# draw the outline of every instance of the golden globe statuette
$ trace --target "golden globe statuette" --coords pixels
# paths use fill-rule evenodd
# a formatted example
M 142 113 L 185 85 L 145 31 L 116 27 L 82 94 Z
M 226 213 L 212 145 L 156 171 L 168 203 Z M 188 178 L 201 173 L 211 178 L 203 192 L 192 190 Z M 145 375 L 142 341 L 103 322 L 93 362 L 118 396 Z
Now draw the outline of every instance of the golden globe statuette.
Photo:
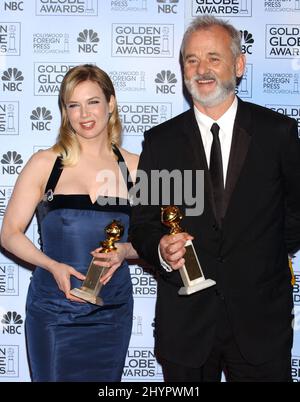
M 204 275 L 195 250 L 192 241 L 188 240 L 185 245 L 186 251 L 184 257 L 185 261 L 185 265 L 178 270 L 181 276 L 184 286 L 179 289 L 178 294 L 181 295 L 189 295 L 196 292 L 214 285 L 217 283 L 211 279 L 205 279 Z M 163 224 L 170 228 L 170 235 L 174 235 L 183 231 L 180 226 L 180 222 L 182 218 L 182 214 L 177 206 L 169 206 L 161 208 L 161 220 Z
M 87 301 L 93 304 L 102 306 L 104 304 L 102 299 L 99 295 L 100 290 L 102 286 L 102 283 L 100 283 L 100 279 L 109 269 L 108 267 L 104 267 L 94 264 L 95 261 L 101 261 L 101 259 L 94 257 L 91 262 L 89 266 L 87 274 L 82 286 L 79 288 L 73 288 L 70 292 L 72 295 Z M 114 243 L 120 239 L 123 234 L 124 230 L 123 225 L 119 221 L 113 220 L 110 224 L 105 227 L 106 238 L 107 239 L 100 243 L 102 248 L 99 253 L 108 253 L 117 249 L 114 244 Z

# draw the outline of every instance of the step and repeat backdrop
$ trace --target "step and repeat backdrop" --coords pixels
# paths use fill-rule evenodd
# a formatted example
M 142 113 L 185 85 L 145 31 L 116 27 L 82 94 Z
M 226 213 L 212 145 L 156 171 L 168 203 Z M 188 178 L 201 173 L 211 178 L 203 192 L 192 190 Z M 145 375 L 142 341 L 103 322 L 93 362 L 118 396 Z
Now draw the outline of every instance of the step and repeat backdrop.
M 297 119 L 300 126 L 300 98 L 299 94 L 300 58 L 300 0 L 279 0 L 273 1 L 255 0 L 40 0 L 6 1 L 0 0 L 0 226 L 15 182 L 22 168 L 33 152 L 52 146 L 55 140 L 60 121 L 58 106 L 58 92 L 64 74 L 73 66 L 84 63 L 94 63 L 108 72 L 116 88 L 119 110 L 123 125 L 123 147 L 140 154 L 143 135 L 145 130 L 181 113 L 189 107 L 182 94 L 182 80 L 179 62 L 180 42 L 186 26 L 196 15 L 209 14 L 229 20 L 241 32 L 243 51 L 247 57 L 246 71 L 237 92 L 240 97 L 248 101 L 257 103 Z M 0 381 L 30 381 L 26 355 L 24 327 L 26 294 L 31 274 L 30 270 L 5 253 L 0 251 Z M 145 272 L 136 264 L 130 267 L 133 285 L 135 305 L 132 335 L 123 375 L 123 381 L 163 381 L 162 372 L 153 353 L 153 326 L 156 295 L 156 282 L 152 275 Z M 295 316 L 294 324 L 293 377 L 295 381 L 300 381 L 300 289 L 300 255 L 293 259 L 296 281 L 294 288 Z M 39 243 L 36 219 L 33 219 L 26 233 L 38 247 Z

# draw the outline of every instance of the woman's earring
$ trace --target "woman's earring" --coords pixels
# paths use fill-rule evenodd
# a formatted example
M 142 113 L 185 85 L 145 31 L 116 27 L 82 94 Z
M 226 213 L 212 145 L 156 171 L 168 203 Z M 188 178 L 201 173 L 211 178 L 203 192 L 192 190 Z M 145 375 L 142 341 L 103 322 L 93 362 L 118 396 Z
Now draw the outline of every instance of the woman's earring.
M 112 114 L 112 112 L 108 112 L 110 113 L 108 114 L 109 116 L 109 120 L 111 118 Z

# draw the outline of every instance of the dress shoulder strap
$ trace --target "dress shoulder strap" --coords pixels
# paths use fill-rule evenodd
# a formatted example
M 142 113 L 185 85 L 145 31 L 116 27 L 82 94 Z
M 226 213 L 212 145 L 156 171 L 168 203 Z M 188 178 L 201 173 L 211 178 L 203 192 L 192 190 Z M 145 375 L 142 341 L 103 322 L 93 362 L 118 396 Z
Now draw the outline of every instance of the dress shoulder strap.
M 128 192 L 130 191 L 130 190 L 133 186 L 133 182 L 129 171 L 125 161 L 120 151 L 116 145 L 112 145 L 112 149 L 116 156 L 117 156 L 118 160 L 119 167 L 121 171 L 122 175 L 127 186 Z
M 54 164 L 47 183 L 46 185 L 45 192 L 46 193 L 51 190 L 54 192 L 55 188 L 63 170 L 62 160 L 62 156 L 58 156 Z

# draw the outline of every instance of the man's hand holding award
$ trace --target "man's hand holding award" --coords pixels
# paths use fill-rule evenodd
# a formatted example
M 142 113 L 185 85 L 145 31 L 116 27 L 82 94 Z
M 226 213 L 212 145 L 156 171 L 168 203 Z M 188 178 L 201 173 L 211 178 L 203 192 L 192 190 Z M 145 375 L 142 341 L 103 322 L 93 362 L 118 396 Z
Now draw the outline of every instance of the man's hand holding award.
M 216 284 L 215 280 L 209 279 L 205 279 L 204 275 L 192 242 L 191 240 L 187 240 L 186 245 L 185 243 L 186 252 L 184 256 L 185 260 L 185 264 L 179 270 L 184 286 L 178 290 L 179 295 L 189 295 L 201 290 L 207 288 Z M 161 220 L 163 224 L 170 228 L 170 235 L 174 235 L 183 231 L 179 224 L 182 218 L 182 214 L 177 206 L 168 206 L 166 207 L 162 207 L 161 212 Z

